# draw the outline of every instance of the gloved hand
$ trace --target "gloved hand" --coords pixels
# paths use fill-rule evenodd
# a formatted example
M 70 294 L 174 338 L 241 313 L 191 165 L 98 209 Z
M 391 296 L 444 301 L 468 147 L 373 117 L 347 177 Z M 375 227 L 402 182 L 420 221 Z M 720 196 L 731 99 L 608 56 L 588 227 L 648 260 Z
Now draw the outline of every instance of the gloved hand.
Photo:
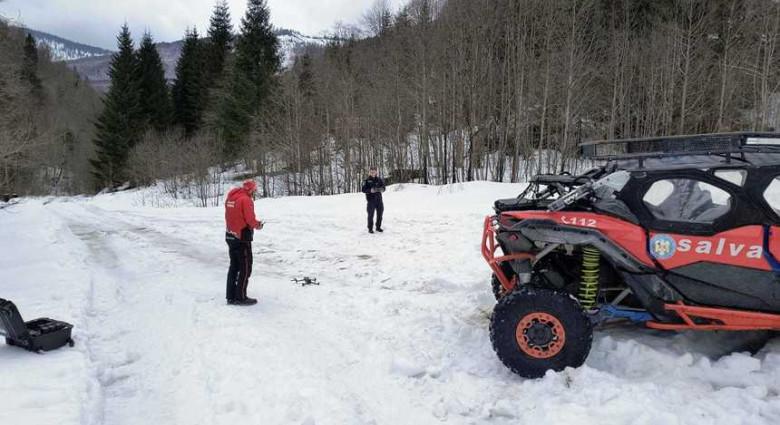
M 260 221 L 258 221 L 258 224 L 256 228 L 258 230 L 262 230 L 264 226 L 264 223 Z

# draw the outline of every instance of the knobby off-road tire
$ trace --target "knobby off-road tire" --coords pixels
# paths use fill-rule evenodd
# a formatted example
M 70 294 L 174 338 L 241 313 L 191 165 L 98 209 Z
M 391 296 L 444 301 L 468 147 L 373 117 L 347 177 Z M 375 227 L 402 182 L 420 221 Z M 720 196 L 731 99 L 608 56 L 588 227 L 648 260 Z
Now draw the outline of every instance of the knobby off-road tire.
M 494 272 L 491 276 L 491 281 L 492 291 L 494 296 L 496 300 L 500 300 L 506 293 L 498 278 Z
M 544 376 L 547 370 L 560 371 L 567 367 L 578 367 L 583 364 L 589 353 L 592 341 L 592 324 L 577 301 L 566 294 L 544 289 L 523 287 L 515 290 L 500 299 L 495 308 L 490 324 L 490 337 L 494 350 L 501 361 L 511 370 L 521 376 L 528 378 L 538 378 Z
M 504 289 L 495 273 L 491 273 L 491 285 L 493 294 L 496 300 L 499 300 L 508 293 Z M 508 262 L 501 263 L 501 267 L 504 273 L 510 280 L 515 278 L 515 274 L 511 266 Z

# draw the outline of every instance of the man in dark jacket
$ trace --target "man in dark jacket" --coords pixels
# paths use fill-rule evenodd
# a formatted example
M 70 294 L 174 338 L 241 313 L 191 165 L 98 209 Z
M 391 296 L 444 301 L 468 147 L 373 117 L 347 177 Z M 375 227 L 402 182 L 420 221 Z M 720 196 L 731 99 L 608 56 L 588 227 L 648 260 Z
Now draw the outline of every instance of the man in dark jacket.
M 383 213 L 384 209 L 382 195 L 385 190 L 385 184 L 382 178 L 378 177 L 378 171 L 376 167 L 369 168 L 369 175 L 365 181 L 362 188 L 362 192 L 366 194 L 368 219 L 367 217 L 368 233 L 374 233 L 374 214 L 376 211 L 376 231 L 383 232 L 382 225 Z
M 247 297 L 248 281 L 252 271 L 253 260 L 251 246 L 255 229 L 259 230 L 263 228 L 263 223 L 256 218 L 254 211 L 254 197 L 257 187 L 256 183 L 252 180 L 243 181 L 242 187 L 233 189 L 229 192 L 225 201 L 226 241 L 229 247 L 230 265 L 227 277 L 226 295 L 227 303 L 231 305 L 253 305 L 257 303 L 256 299 Z

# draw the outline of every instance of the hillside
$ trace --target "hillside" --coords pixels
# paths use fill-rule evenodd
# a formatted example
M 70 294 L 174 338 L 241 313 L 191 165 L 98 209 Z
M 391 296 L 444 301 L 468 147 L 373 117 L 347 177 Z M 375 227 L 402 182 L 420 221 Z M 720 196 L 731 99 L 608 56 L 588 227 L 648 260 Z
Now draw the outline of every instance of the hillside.
M 26 45 L 24 30 L 0 22 L 0 121 L 0 193 L 39 194 L 82 192 L 91 188 L 92 179 L 88 161 L 93 151 L 92 142 L 95 116 L 102 106 L 99 95 L 61 62 L 53 62 L 33 44 Z
M 57 61 L 66 61 L 75 60 L 87 57 L 103 56 L 112 54 L 108 50 L 76 42 L 54 35 L 43 32 L 30 29 L 25 29 L 26 32 L 32 34 L 37 41 L 39 46 L 44 46 L 49 50 L 52 60 Z
M 25 32 L 33 35 L 37 41 L 39 46 L 45 47 L 50 53 L 52 60 L 66 62 L 68 66 L 89 82 L 98 91 L 105 92 L 108 88 L 109 83 L 107 74 L 113 52 L 105 49 L 84 44 L 38 30 L 24 28 Z M 276 33 L 279 38 L 283 61 L 283 66 L 288 67 L 293 61 L 295 56 L 299 54 L 308 47 L 323 47 L 334 38 L 326 36 L 313 36 L 305 35 L 297 31 L 288 29 L 277 29 Z M 170 81 L 174 80 L 176 63 L 181 53 L 183 40 L 168 42 L 160 42 L 156 44 L 165 68 L 166 78 Z
M 91 85 L 100 91 L 105 92 L 108 88 L 109 82 L 107 73 L 110 65 L 111 52 L 105 54 L 89 56 L 67 61 L 68 65 L 84 78 L 88 79 Z M 306 36 L 294 30 L 277 30 L 277 36 L 279 37 L 283 60 L 283 65 L 287 66 L 291 64 L 295 56 L 308 46 L 324 46 L 330 38 Z M 157 48 L 163 62 L 167 80 L 172 81 L 175 77 L 175 67 L 181 52 L 183 40 L 157 43 Z
M 66 61 L 66 64 L 83 78 L 87 80 L 91 86 L 101 92 L 107 91 L 110 83 L 108 76 L 112 52 L 104 55 L 85 57 L 78 59 Z M 175 76 L 175 68 L 176 62 L 181 53 L 183 41 L 156 43 L 157 49 L 164 64 L 166 79 L 173 80 Z

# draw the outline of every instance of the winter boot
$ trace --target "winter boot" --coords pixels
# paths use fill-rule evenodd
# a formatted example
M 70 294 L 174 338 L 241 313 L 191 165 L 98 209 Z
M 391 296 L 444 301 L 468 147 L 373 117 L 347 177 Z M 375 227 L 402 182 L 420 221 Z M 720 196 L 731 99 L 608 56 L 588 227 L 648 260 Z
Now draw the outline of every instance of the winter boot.
M 257 299 L 247 298 L 245 299 L 228 300 L 227 303 L 228 305 L 245 306 L 249 306 L 257 304 Z

